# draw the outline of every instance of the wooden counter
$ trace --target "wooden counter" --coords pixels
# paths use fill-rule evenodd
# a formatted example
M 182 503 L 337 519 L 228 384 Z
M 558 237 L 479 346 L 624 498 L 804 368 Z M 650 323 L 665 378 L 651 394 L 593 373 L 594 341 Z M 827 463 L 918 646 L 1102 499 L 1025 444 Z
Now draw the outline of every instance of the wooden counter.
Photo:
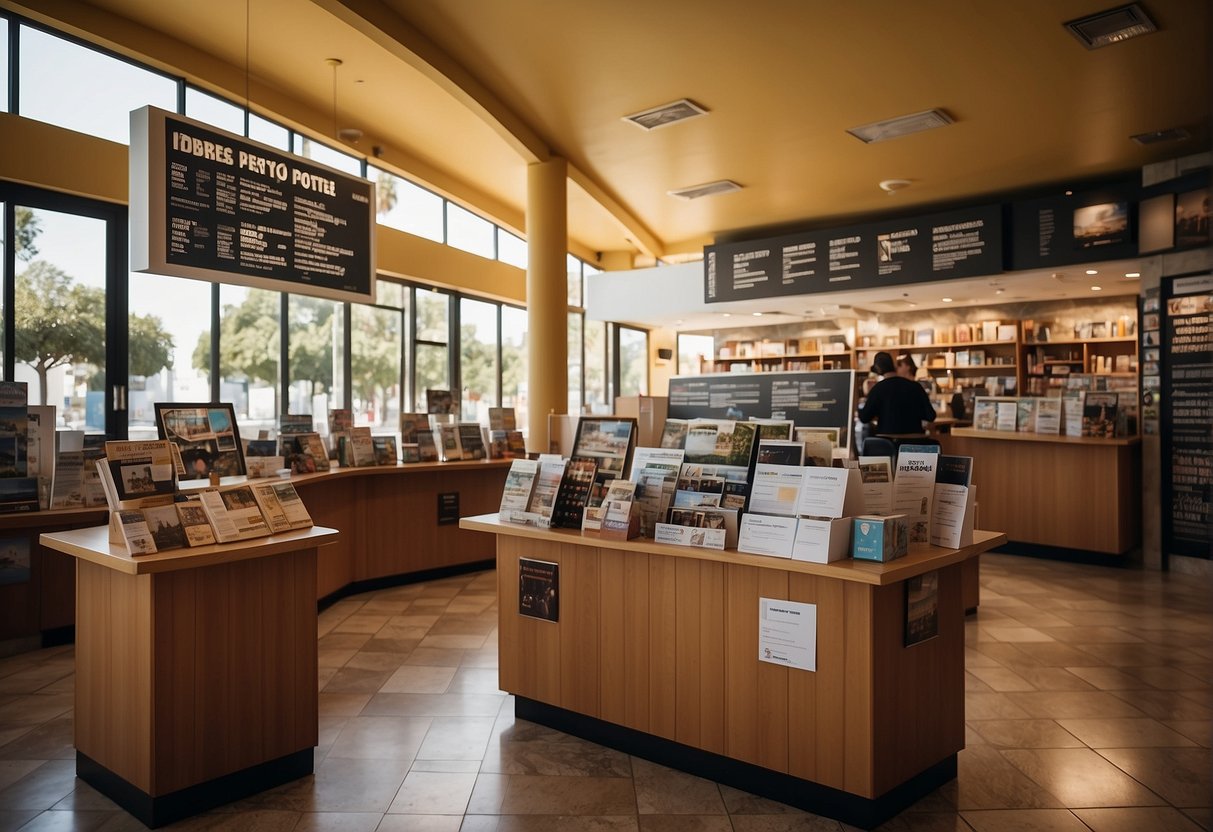
M 1121 556 L 1138 545 L 1141 538 L 1141 477 L 1140 438 L 1134 437 L 1106 439 L 956 428 L 951 433 L 945 447 L 946 453 L 974 457 L 973 480 L 978 487 L 979 522 L 984 526 L 1007 529 L 1011 541 Z
M 500 688 L 516 695 L 516 714 L 592 740 L 860 826 L 873 827 L 955 775 L 956 754 L 964 745 L 964 647 L 961 563 L 1006 540 L 1004 535 L 978 531 L 975 544 L 957 551 L 916 544 L 907 558 L 888 564 L 841 562 L 822 564 L 659 544 L 649 540 L 611 541 L 564 530 L 543 530 L 506 524 L 491 515 L 461 520 L 464 528 L 497 534 Z M 759 597 L 817 604 L 816 673 L 758 661 Z M 559 563 L 559 621 L 555 623 L 518 615 L 520 557 Z M 905 648 L 905 579 L 937 569 L 939 636 Z
M 41 544 L 76 559 L 75 744 L 77 751 L 77 775 L 150 827 L 159 826 L 311 773 L 318 734 L 316 611 L 316 548 L 337 541 L 337 531 L 319 527 L 244 542 L 178 550 L 135 558 L 109 543 L 105 526 L 43 535 Z
M 486 460 L 443 463 L 416 463 L 345 469 L 291 477 L 316 524 L 342 530 L 341 540 L 319 551 L 316 598 L 324 598 L 349 586 L 375 582 L 413 573 L 438 574 L 492 561 L 495 543 L 490 537 L 438 522 L 437 493 L 458 493 L 462 515 L 480 514 L 496 510 L 511 460 Z M 40 534 L 105 524 L 109 516 L 104 507 L 0 514 L 0 540 L 15 540 L 30 550 L 31 574 L 29 582 L 0 585 L 0 653 L 70 640 L 74 616 L 74 564 L 71 558 L 37 543 Z M 183 483 L 183 490 L 206 485 Z

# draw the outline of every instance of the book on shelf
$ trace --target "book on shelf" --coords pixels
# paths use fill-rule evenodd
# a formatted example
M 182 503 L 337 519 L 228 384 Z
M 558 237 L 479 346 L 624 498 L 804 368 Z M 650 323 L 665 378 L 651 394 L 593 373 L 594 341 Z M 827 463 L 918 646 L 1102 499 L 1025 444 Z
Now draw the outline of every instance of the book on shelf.
M 1018 414 L 1017 402 L 1013 401 L 996 401 L 995 420 L 995 429 L 999 431 L 1012 432 L 1016 430 Z
M 461 458 L 467 460 L 476 460 L 486 458 L 487 454 L 482 431 L 480 424 L 475 422 L 458 422 L 457 426 L 461 454 Z
M 190 500 L 185 502 L 179 502 L 174 504 L 183 528 L 188 547 L 193 547 L 217 543 L 212 527 L 199 500 Z
M 251 484 L 244 483 L 230 486 L 204 490 L 199 495 L 199 500 L 216 537 L 217 542 L 226 543 L 266 536 L 272 533 L 262 513 Z
M 991 431 L 997 429 L 997 417 L 996 402 L 987 398 L 978 398 L 975 403 L 973 413 L 973 427 L 977 430 Z
M 1061 434 L 1062 414 L 1062 399 L 1055 397 L 1048 397 L 1035 400 L 1035 414 L 1034 431 L 1039 434 L 1052 435 L 1057 435 Z
M 1035 428 L 1036 399 L 1028 397 L 1024 397 L 1017 400 L 1016 429 L 1019 432 L 1033 432 Z
M 390 465 L 395 465 L 398 461 L 398 455 L 396 437 L 393 435 L 379 435 L 377 436 L 372 436 L 372 446 L 376 464 L 381 466 Z
M 177 489 L 176 471 L 169 440 L 146 440 L 142 441 L 106 441 L 105 456 L 96 463 L 111 511 L 141 508 L 172 503 Z
M 54 469 L 50 501 L 50 509 L 58 509 L 84 506 L 83 474 L 85 466 L 83 448 L 84 431 L 65 430 L 56 432 L 54 439 L 56 450 L 56 463 Z
M 315 524 L 292 483 L 280 480 L 271 482 L 251 484 L 251 490 L 263 517 L 271 532 L 278 533 L 311 527 Z

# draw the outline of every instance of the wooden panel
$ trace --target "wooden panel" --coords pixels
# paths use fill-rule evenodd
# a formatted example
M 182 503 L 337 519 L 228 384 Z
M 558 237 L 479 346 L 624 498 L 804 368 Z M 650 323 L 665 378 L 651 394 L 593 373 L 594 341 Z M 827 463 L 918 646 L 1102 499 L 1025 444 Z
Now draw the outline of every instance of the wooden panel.
M 725 696 L 726 720 L 725 752 L 727 756 L 760 765 L 760 716 L 758 712 L 759 680 L 757 671 L 758 617 L 758 569 L 753 566 L 726 566 L 726 641 L 725 664 L 726 673 Z
M 676 658 L 677 634 L 676 595 L 676 559 L 649 555 L 649 627 L 648 648 L 649 670 L 649 732 L 670 740 L 677 737 L 676 705 L 678 666 Z
M 307 549 L 298 553 L 153 576 L 156 622 L 167 626 L 155 634 L 154 739 L 153 795 L 165 794 L 316 745 L 317 737 L 314 581 L 316 549 Z
M 40 572 L 38 580 L 39 606 L 39 628 L 44 631 L 75 625 L 75 595 L 74 591 L 75 571 L 75 559 L 42 546 L 37 546 L 38 567 Z
M 1140 476 L 1140 444 L 1052 443 L 955 436 L 950 439 L 949 452 L 974 457 L 974 482 L 978 485 L 979 523 L 986 528 L 1005 530 L 1014 541 L 1086 550 L 1120 555 L 1140 543 Z
M 952 566 L 939 571 L 939 636 L 909 647 L 904 646 L 905 606 L 904 586 L 892 586 L 873 589 L 872 682 L 873 697 L 872 746 L 879 751 L 874 760 L 874 792 L 878 795 L 925 768 L 964 748 L 964 673 L 963 662 L 964 624 L 961 606 L 960 566 Z
M 676 730 L 674 739 L 681 743 L 695 747 L 701 747 L 702 729 L 702 707 L 701 694 L 706 682 L 719 689 L 722 677 L 712 680 L 705 680 L 703 670 L 703 655 L 701 649 L 701 611 L 704 603 L 701 597 L 701 562 L 680 560 L 676 562 L 675 615 L 676 620 L 675 663 L 675 706 Z
M 519 584 L 518 552 L 524 542 L 518 539 L 501 536 L 497 538 L 497 567 L 498 631 L 499 658 L 498 663 L 498 685 L 501 690 L 525 695 L 521 688 L 522 668 L 525 660 L 518 635 L 519 623 L 517 611 Z
M 759 764 L 772 770 L 786 772 L 788 768 L 788 680 L 789 674 L 796 671 L 757 659 L 757 638 L 751 644 L 751 659 L 757 667 L 759 723 Z M 759 573 L 758 592 L 760 597 L 788 600 L 789 584 L 788 573 L 762 569 Z M 759 607 L 756 599 L 751 614 L 757 623 Z
M 79 620 L 76 650 L 75 742 L 77 749 L 144 791 L 151 790 L 151 682 L 150 678 L 152 621 L 150 611 L 150 577 L 123 575 L 102 566 L 82 561 L 78 565 L 77 591 Z
M 965 612 L 976 610 L 980 602 L 980 556 L 974 556 L 961 563 L 962 602 Z
M 504 690 L 559 707 L 561 690 L 561 624 L 532 618 L 518 614 L 518 560 L 523 557 L 558 563 L 562 561 L 559 543 L 528 541 L 510 541 L 510 545 L 502 547 L 499 559 L 499 641 L 504 645 L 509 637 L 515 646 L 508 656 L 516 671 L 507 676 L 503 669 L 499 678 Z M 560 593 L 564 591 L 565 579 L 562 568 Z M 504 668 L 506 663 L 505 656 L 499 655 L 499 664 Z M 564 618 L 562 599 L 561 617 Z
M 599 566 L 596 549 L 586 546 L 566 545 L 561 546 L 560 629 L 560 707 L 594 717 L 599 717 Z
M 625 636 L 626 624 L 625 601 L 625 560 L 631 556 L 615 550 L 597 549 L 599 575 L 599 619 L 600 625 L 598 637 L 599 673 L 599 718 L 618 724 L 626 724 L 626 689 Z
M 700 562 L 699 648 L 701 673 L 700 692 L 700 748 L 720 754 L 725 753 L 725 679 L 726 667 L 725 568 L 724 564 L 712 562 Z
M 878 793 L 873 791 L 873 733 L 872 722 L 874 714 L 873 689 L 873 621 L 872 616 L 873 588 L 848 583 L 844 589 L 845 609 L 844 613 L 845 711 L 844 768 L 844 790 L 869 797 L 876 797 Z M 882 588 L 894 593 L 902 588 L 897 585 Z
M 789 599 L 801 603 L 815 604 L 817 608 L 818 640 L 816 655 L 817 670 L 813 672 L 790 672 L 788 682 L 788 733 L 790 741 L 788 771 L 792 775 L 810 780 L 818 780 L 817 759 L 821 744 L 818 739 L 818 701 L 817 693 L 819 685 L 838 682 L 842 677 L 843 667 L 834 665 L 830 651 L 826 650 L 821 635 L 823 619 L 839 614 L 821 601 L 818 587 L 826 582 L 813 576 L 792 574 L 789 578 Z
M 649 612 L 649 556 L 641 554 L 625 555 L 624 564 L 623 632 L 624 648 L 623 658 L 624 662 L 624 725 L 642 731 L 650 731 L 650 711 Z
M 822 580 L 817 583 L 818 629 L 817 673 L 814 712 L 808 718 L 816 724 L 816 743 L 809 753 L 813 761 L 803 760 L 802 765 L 813 767 L 815 781 L 834 788 L 842 789 L 845 784 L 845 756 L 847 751 L 845 722 L 848 694 L 846 639 L 846 585 L 840 582 Z

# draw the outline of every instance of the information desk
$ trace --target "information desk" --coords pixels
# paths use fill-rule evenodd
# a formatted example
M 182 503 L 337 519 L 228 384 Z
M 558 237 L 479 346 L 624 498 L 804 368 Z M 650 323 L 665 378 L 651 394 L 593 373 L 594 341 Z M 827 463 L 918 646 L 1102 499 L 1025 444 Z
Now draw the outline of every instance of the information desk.
M 875 826 L 956 775 L 956 755 L 964 746 L 964 612 L 961 597 L 961 563 L 1007 540 L 1003 534 L 977 531 L 975 544 L 959 551 L 915 544 L 907 557 L 886 565 L 845 560 L 824 564 L 660 544 L 648 540 L 612 541 L 564 530 L 543 530 L 501 523 L 495 514 L 461 520 L 463 528 L 497 534 L 500 687 L 516 696 L 516 715 L 681 769 L 863 827 Z M 816 604 L 816 672 L 759 661 L 760 597 Z M 558 622 L 519 615 L 520 557 L 559 564 Z M 904 647 L 907 578 L 938 571 L 938 636 Z
M 290 477 L 316 524 L 343 530 L 339 541 L 318 553 L 316 596 L 323 599 L 353 584 L 390 580 L 398 576 L 470 568 L 493 560 L 493 538 L 464 530 L 439 515 L 439 495 L 444 495 L 449 508 L 454 494 L 460 515 L 474 515 L 496 510 L 511 460 L 485 460 L 336 469 L 329 472 Z M 71 559 L 38 543 L 40 534 L 103 524 L 109 519 L 105 507 L 6 514 L 0 515 L 0 542 L 14 542 L 30 551 L 31 577 L 27 582 L 0 585 L 0 643 L 8 642 L 11 649 L 36 649 L 43 644 L 70 640 L 74 614 L 74 566 Z M 195 484 L 186 482 L 183 491 Z
M 339 539 L 336 530 L 319 527 L 238 543 L 200 547 L 136 557 L 109 543 L 107 526 L 41 535 L 41 544 L 76 559 L 75 735 L 77 775 L 152 828 L 311 773 L 318 736 L 316 569 L 317 548 Z
M 1141 470 L 1140 441 L 1137 437 L 1106 439 L 954 428 L 944 444 L 945 453 L 974 457 L 973 480 L 978 487 L 979 520 L 984 526 L 1008 530 L 1012 541 L 1118 555 L 1135 548 L 1141 541 Z

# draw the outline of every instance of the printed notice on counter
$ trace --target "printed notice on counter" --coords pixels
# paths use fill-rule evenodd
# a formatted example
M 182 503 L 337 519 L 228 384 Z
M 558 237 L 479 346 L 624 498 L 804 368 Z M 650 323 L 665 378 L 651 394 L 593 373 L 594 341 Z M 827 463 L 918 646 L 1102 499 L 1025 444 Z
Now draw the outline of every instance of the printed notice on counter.
M 760 609 L 758 659 L 762 661 L 809 671 L 816 671 L 817 612 L 816 605 L 784 600 L 759 597 Z
M 146 107 L 131 113 L 131 261 L 133 270 L 348 300 L 374 300 L 374 183 L 156 108 Z

